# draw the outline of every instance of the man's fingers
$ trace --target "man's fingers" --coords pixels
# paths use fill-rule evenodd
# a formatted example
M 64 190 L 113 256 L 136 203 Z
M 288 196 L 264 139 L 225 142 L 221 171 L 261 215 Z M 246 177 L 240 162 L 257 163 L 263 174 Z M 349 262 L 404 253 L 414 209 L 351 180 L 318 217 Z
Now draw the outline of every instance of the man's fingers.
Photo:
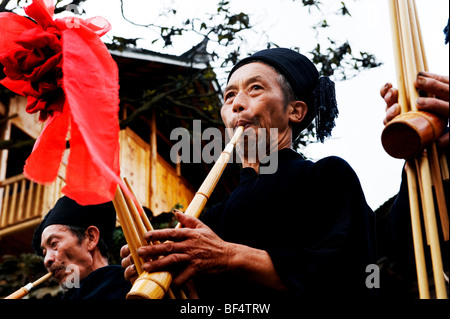
M 130 255 L 126 257 L 121 260 L 121 264 L 122 268 L 126 268 L 125 269 L 130 266 L 134 264 L 134 262 L 131 255 Z
M 384 98 L 388 92 L 392 87 L 392 84 L 390 83 L 386 83 L 380 90 L 380 94 L 383 99 L 384 99 Z
M 143 246 L 137 250 L 139 256 L 143 257 L 145 259 L 154 259 L 161 256 L 165 256 L 171 254 L 180 253 L 184 253 L 190 248 L 184 243 L 180 243 L 169 241 L 159 244 Z
M 168 240 L 173 241 L 182 241 L 188 238 L 191 234 L 190 229 L 179 229 L 171 228 L 173 229 L 168 229 L 156 230 L 148 232 L 144 235 L 144 238 L 149 242 L 158 242 L 156 241 L 164 242 Z
M 130 251 L 128 245 L 125 245 L 121 247 L 120 252 L 120 257 L 123 258 L 127 257 L 130 253 Z
M 421 97 L 417 99 L 417 106 L 419 110 L 424 111 L 431 112 L 441 116 L 444 118 L 448 118 L 449 116 L 449 103 L 440 99 L 434 98 L 427 98 Z
M 138 277 L 138 273 L 134 264 L 125 269 L 124 276 L 126 280 L 131 282 L 132 284 Z
M 179 211 L 173 211 L 175 212 L 175 216 L 177 219 L 181 224 L 183 226 L 187 228 L 193 228 L 193 229 L 202 227 L 204 225 L 199 219 L 185 214 Z
M 175 253 L 168 256 L 163 257 L 144 263 L 142 266 L 143 269 L 148 272 L 155 272 L 165 270 L 167 270 L 176 266 L 179 267 L 181 263 L 186 263 L 190 261 L 190 256 L 186 254 L 176 253 Z
M 447 76 L 440 75 L 429 72 L 428 72 L 423 71 L 419 72 L 418 76 L 427 77 L 427 78 L 431 78 L 444 83 L 449 84 L 449 77 Z
M 196 272 L 194 268 L 195 267 L 189 266 L 184 269 L 178 274 L 176 276 L 172 281 L 173 285 L 180 287 L 190 280 L 191 279 L 196 275 Z
M 384 99 L 386 103 L 386 109 L 390 109 L 389 108 L 397 103 L 398 103 L 398 90 L 394 88 L 391 88 L 384 97 Z
M 449 102 L 449 86 L 448 77 L 438 76 L 436 75 L 433 77 L 423 75 L 427 73 L 419 73 L 415 83 L 416 88 L 424 91 L 431 95 L 433 95 L 445 101 Z
M 386 114 L 386 118 L 385 116 L 384 123 L 385 125 L 389 122 L 394 118 L 400 114 L 400 108 L 399 104 L 394 104 L 394 105 L 387 109 Z

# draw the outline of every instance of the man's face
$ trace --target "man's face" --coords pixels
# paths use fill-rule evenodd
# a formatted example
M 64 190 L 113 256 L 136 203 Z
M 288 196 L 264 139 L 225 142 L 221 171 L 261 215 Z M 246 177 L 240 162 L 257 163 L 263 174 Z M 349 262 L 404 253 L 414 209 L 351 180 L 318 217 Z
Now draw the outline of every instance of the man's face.
M 71 232 L 68 227 L 61 225 L 50 225 L 44 229 L 41 238 L 41 246 L 44 257 L 44 264 L 48 271 L 53 272 L 54 276 L 60 284 L 63 284 L 66 278 L 71 273 L 66 273 L 66 267 L 70 265 L 76 265 L 80 272 L 80 280 L 86 277 L 92 270 L 93 259 L 88 247 L 88 242 L 86 239 L 79 243 L 78 237 Z
M 265 128 L 268 135 L 270 128 L 277 128 L 279 140 L 277 144 L 280 144 L 280 139 L 287 139 L 290 146 L 291 132 L 289 121 L 288 110 L 285 104 L 285 98 L 282 89 L 278 80 L 279 74 L 270 67 L 262 63 L 254 62 L 241 67 L 233 73 L 225 90 L 224 95 L 224 104 L 221 110 L 221 114 L 226 127 L 233 128 L 240 126 L 244 126 L 246 131 L 250 129 L 256 130 L 259 128 Z

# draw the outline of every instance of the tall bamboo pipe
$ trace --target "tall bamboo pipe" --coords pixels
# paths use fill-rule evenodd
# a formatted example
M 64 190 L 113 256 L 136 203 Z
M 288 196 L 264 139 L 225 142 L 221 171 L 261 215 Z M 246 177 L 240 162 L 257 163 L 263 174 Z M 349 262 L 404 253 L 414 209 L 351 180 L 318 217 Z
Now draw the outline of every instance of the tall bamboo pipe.
M 244 130 L 243 126 L 237 128 L 233 136 L 214 165 L 186 210 L 185 213 L 191 216 L 198 217 L 204 208 L 206 203 L 217 184 L 225 168 L 229 161 L 234 148 Z M 163 272 L 149 273 L 144 271 L 140 275 L 133 285 L 133 286 L 127 296 L 127 299 L 162 299 L 169 290 L 172 280 L 172 276 L 170 272 Z

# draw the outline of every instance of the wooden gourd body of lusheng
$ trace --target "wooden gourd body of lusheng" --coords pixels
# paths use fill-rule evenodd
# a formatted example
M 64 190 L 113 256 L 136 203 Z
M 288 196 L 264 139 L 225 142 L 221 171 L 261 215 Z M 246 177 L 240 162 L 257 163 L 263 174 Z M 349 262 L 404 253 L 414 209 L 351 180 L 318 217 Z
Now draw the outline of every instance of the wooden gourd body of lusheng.
M 443 134 L 446 124 L 443 120 L 434 114 L 427 112 L 413 112 L 411 111 L 401 114 L 387 124 L 382 134 L 382 145 L 386 152 L 392 157 L 402 159 L 410 159 L 418 156 L 423 150 L 434 142 Z

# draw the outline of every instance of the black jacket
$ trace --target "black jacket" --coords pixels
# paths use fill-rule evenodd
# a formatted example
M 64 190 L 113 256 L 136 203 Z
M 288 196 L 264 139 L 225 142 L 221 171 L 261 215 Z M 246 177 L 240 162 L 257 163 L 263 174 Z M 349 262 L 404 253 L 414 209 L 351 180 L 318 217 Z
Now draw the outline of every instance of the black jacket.
M 125 299 L 126 295 L 131 290 L 131 284 L 124 279 L 124 270 L 121 266 L 115 265 L 110 265 L 98 269 L 94 271 L 81 281 L 79 288 L 73 288 L 67 291 L 62 297 L 62 299 L 78 300 L 97 299 Z
M 240 185 L 221 203 L 205 213 L 202 220 L 225 241 L 247 245 L 256 248 L 266 250 L 269 254 L 279 276 L 289 289 L 289 293 L 280 293 L 241 279 L 229 274 L 202 277 L 197 280 L 197 287 L 200 298 L 218 299 L 233 296 L 239 298 L 283 298 L 287 297 L 334 298 L 366 298 L 374 296 L 375 290 L 366 287 L 366 266 L 376 263 L 375 221 L 373 212 L 367 204 L 357 176 L 351 167 L 343 160 L 337 157 L 329 157 L 314 163 L 305 159 L 300 155 L 289 148 L 278 151 L 278 170 L 273 174 L 259 175 L 251 168 L 241 169 Z

